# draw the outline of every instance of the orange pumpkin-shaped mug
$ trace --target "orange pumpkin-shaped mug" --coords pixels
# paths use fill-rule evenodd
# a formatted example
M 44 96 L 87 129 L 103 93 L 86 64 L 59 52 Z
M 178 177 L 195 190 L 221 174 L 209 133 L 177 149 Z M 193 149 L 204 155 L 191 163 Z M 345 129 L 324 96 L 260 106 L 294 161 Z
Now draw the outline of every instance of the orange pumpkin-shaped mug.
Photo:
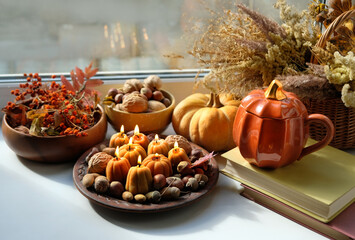
M 266 90 L 254 90 L 247 96 L 243 99 L 235 117 L 233 128 L 233 138 L 235 143 L 239 148 L 241 155 L 250 163 L 259 167 L 275 168 L 284 166 L 302 158 L 304 156 L 320 149 L 328 144 L 332 139 L 334 135 L 334 128 L 333 124 L 329 118 L 320 114 L 314 114 L 308 115 L 307 109 L 295 94 L 282 90 L 282 85 L 278 80 L 274 80 Z M 309 134 L 309 125 L 312 121 L 320 123 L 326 127 L 327 134 L 321 141 L 307 147 L 305 147 Z

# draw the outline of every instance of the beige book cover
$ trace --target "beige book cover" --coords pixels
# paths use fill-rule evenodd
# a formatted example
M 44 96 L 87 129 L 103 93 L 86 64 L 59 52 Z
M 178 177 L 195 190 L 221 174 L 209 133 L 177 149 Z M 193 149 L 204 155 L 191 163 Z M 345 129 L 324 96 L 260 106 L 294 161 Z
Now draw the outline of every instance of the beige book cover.
M 263 169 L 249 164 L 241 155 L 237 147 L 221 155 L 228 159 L 226 167 L 220 171 L 237 180 L 277 199 L 320 220 L 320 221 L 327 222 L 333 218 L 343 209 L 355 200 L 355 156 L 340 150 L 329 146 L 306 156 L 302 159 L 282 168 L 274 169 Z M 312 139 L 308 144 L 313 144 Z

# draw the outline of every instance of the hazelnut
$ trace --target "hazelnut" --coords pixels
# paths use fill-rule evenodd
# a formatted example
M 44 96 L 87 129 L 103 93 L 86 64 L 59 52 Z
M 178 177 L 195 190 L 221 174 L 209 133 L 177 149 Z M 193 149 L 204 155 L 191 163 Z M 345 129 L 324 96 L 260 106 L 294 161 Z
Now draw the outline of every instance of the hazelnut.
M 179 198 L 181 192 L 179 188 L 175 187 L 166 187 L 162 189 L 160 193 L 161 193 L 161 197 L 165 200 L 172 200 L 176 199 L 175 200 Z
M 147 200 L 148 201 L 152 203 L 156 203 L 160 202 L 161 198 L 161 195 L 159 191 L 152 191 L 150 192 L 149 192 L 145 195 Z
M 203 181 L 199 181 L 201 182 L 198 182 L 199 186 L 199 188 L 203 188 L 206 184 L 207 183 Z
M 168 177 L 167 179 L 166 177 L 166 181 L 168 185 L 168 186 L 172 187 L 176 187 L 180 189 L 181 190 L 183 189 L 185 185 L 184 185 L 183 181 L 179 178 L 175 177 Z
M 122 103 L 123 99 L 123 96 L 125 96 L 121 93 L 120 93 L 116 95 L 114 99 L 114 100 L 116 104 L 121 103 Z
M 160 101 L 164 99 L 164 96 L 161 91 L 154 91 L 153 94 L 152 98 L 157 101 Z
M 151 89 L 146 87 L 142 87 L 144 88 L 141 88 L 140 93 L 146 96 L 148 100 L 152 98 L 153 93 Z
M 153 183 L 154 189 L 157 189 L 158 190 L 162 188 L 166 185 L 166 177 L 162 174 L 158 174 L 154 176 L 153 179 Z
M 113 88 L 109 89 L 107 96 L 109 96 L 113 98 L 116 98 L 114 97 L 118 94 L 118 90 L 116 88 Z
M 125 191 L 124 193 L 123 191 L 122 198 L 122 199 L 129 202 L 133 200 L 133 194 L 131 192 L 127 191 Z
M 171 103 L 170 99 L 166 98 L 165 97 L 162 101 L 163 104 L 167 107 L 171 105 Z
M 82 180 L 83 181 L 81 181 L 84 186 L 84 187 L 88 188 L 92 186 L 94 183 L 96 177 L 100 176 L 99 174 L 95 173 L 91 173 L 89 174 L 85 174 Z
M 186 161 L 182 161 L 178 164 L 177 169 L 177 170 L 180 174 L 185 175 L 190 175 L 194 174 L 194 169 L 190 168 L 191 165 L 192 164 Z
M 110 186 L 108 179 L 104 176 L 99 176 L 95 178 L 94 185 L 95 191 L 98 193 L 105 193 L 109 188 L 109 184 Z
M 124 188 L 121 182 L 117 181 L 112 181 L 110 184 L 109 191 L 110 195 L 111 195 L 118 198 L 122 196 L 123 191 L 124 193 Z
M 146 196 L 142 194 L 138 194 L 134 196 L 135 201 L 139 203 L 142 203 L 146 201 Z
M 202 174 L 195 174 L 194 178 L 198 181 L 198 182 L 203 181 L 206 183 L 208 182 L 208 177 L 206 175 Z
M 198 181 L 194 178 L 189 178 L 186 184 L 186 188 L 190 189 L 192 191 L 197 191 L 199 187 Z
M 193 162 L 197 160 L 204 155 L 203 154 L 203 153 L 201 149 L 195 148 L 193 149 L 192 150 L 190 155 L 190 159 L 192 163 Z
M 191 175 L 187 175 L 183 177 L 182 180 L 184 184 L 185 186 L 188 181 L 188 179 L 194 177 Z

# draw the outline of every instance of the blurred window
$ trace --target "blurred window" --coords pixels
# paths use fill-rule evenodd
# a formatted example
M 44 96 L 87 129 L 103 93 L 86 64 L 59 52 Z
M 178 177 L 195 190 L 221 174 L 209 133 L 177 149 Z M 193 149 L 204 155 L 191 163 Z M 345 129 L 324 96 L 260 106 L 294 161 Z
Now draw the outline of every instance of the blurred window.
M 77 0 L 30 0 L 0 0 L 0 74 L 26 73 L 35 72 L 43 73 L 60 72 L 67 73 L 76 66 L 83 68 L 91 62 L 103 72 L 110 71 L 164 70 L 171 69 L 189 69 L 200 68 L 196 61 L 187 53 L 191 48 L 194 40 L 191 34 L 196 26 L 201 27 L 208 22 L 210 15 L 208 9 L 216 11 L 222 11 L 227 8 L 235 9 L 234 5 L 236 1 L 222 0 L 109 0 L 102 1 L 92 0 L 81 1 Z M 274 1 L 258 0 L 247 0 L 243 2 L 248 6 L 269 16 L 277 18 L 277 11 L 272 8 Z M 297 5 L 303 7 L 307 5 L 308 1 L 291 1 Z

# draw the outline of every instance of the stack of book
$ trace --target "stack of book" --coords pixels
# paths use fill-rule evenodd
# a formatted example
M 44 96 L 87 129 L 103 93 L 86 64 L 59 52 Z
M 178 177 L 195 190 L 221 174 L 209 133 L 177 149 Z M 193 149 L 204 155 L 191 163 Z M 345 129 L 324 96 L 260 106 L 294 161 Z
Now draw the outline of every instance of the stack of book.
M 241 155 L 237 147 L 221 155 L 227 159 L 226 167 L 220 171 L 226 175 L 240 182 L 244 187 L 242 195 L 311 229 L 330 238 L 339 239 L 355 239 L 355 156 L 329 146 L 306 156 L 300 160 L 282 168 L 274 169 L 263 169 L 249 164 Z

